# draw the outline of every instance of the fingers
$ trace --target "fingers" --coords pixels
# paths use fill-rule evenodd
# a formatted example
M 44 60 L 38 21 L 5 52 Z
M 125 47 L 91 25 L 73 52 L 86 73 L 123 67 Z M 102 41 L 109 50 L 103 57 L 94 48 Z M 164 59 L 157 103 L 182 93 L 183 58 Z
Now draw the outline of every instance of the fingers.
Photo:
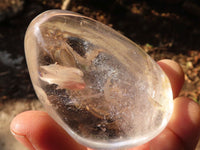
M 174 100 L 174 111 L 170 120 L 167 127 L 164 129 L 162 133 L 148 143 L 145 144 L 136 148 L 130 149 L 133 150 L 194 150 L 199 138 L 200 134 L 200 108 L 198 104 L 192 100 L 189 99 L 184 97 L 179 97 Z
M 58 150 L 56 149 L 63 150 L 67 150 L 65 149 L 74 150 L 86 150 L 86 148 L 76 143 L 53 119 L 51 119 L 47 113 L 40 111 L 29 111 L 20 114 L 13 120 L 10 127 L 12 132 L 17 140 L 18 140 L 31 150 L 36 150 L 34 149 L 41 150 Z
M 174 99 L 174 111 L 171 120 L 170 120 L 168 125 L 164 131 L 154 139 L 148 143 L 144 145 L 140 146 L 133 150 L 150 150 L 148 149 L 158 150 L 162 149 L 163 150 L 180 150 L 185 149 L 190 150 L 194 149 L 198 141 L 200 132 L 200 109 L 198 104 L 191 100 L 187 98 L 181 97 Z M 164 71 L 170 80 L 174 96 L 175 97 L 177 97 L 181 89 L 184 82 L 184 75 L 183 71 L 179 65 L 173 61 L 169 60 L 162 60 L 158 62 L 160 66 Z
M 145 150 L 185 150 L 180 139 L 172 132 L 167 127 L 163 132 L 150 142 L 150 148 Z M 190 150 L 192 150 L 191 148 Z
M 181 89 L 183 85 L 184 81 L 184 74 L 182 69 L 180 65 L 173 61 L 172 60 L 164 59 L 165 60 L 158 61 L 158 63 L 163 70 L 165 72 L 169 79 L 171 84 L 174 98 L 178 96 Z
M 183 150 L 181 149 L 189 150 L 193 150 L 195 147 L 198 141 L 200 133 L 200 109 L 199 105 L 195 102 L 187 98 L 183 97 L 180 97 L 174 100 L 174 111 L 167 127 L 160 135 L 150 142 L 150 147 L 155 150 L 165 149 L 168 150 Z
M 172 150 L 175 149 L 186 149 L 190 150 L 194 149 L 198 141 L 200 132 L 200 108 L 198 104 L 191 100 L 187 98 L 181 97 L 174 99 L 174 111 L 167 127 L 160 135 L 151 142 L 150 147 L 155 150 L 164 148 Z M 169 60 L 162 60 L 158 62 L 158 63 L 164 71 L 170 80 L 174 96 L 174 98 L 177 97 L 181 89 L 184 82 L 184 74 L 182 69 L 178 64 L 173 61 Z
M 180 98 L 175 99 L 174 104 L 174 112 L 168 125 L 168 128 L 178 136 L 179 136 L 184 146 L 188 149 L 194 149 L 194 147 L 196 144 L 199 138 L 200 130 L 200 108 L 198 104 L 192 100 L 182 97 Z

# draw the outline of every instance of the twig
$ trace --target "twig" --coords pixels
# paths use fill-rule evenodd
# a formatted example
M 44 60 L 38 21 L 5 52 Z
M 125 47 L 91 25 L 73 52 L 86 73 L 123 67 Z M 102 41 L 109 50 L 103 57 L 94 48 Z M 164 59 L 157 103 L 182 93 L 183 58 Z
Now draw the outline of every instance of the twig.
M 5 71 L 7 72 L 0 72 L 0 76 L 4 76 L 10 73 L 8 72 L 10 71 Z
M 69 6 L 71 0 L 64 0 L 61 7 L 62 10 L 66 10 Z

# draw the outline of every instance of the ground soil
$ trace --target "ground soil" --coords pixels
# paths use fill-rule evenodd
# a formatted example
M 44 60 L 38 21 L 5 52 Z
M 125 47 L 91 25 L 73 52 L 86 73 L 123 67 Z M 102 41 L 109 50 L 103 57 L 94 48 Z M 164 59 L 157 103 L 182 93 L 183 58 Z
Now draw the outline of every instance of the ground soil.
M 100 1 L 96 0 L 71 0 L 71 1 L 67 8 L 68 9 L 95 19 L 103 23 L 108 25 L 126 36 L 138 44 L 155 60 L 166 59 L 172 59 L 179 63 L 183 68 L 186 80 L 182 91 L 180 95 L 187 96 L 195 101 L 199 102 L 200 96 L 200 42 L 200 6 L 198 2 L 194 0 L 189 1 L 179 0 L 175 3 L 155 1 L 141 0 L 112 0 L 108 1 L 104 0 Z M 36 99 L 30 80 L 25 60 L 23 42 L 26 29 L 31 20 L 40 13 L 48 9 L 57 9 L 64 8 L 62 0 L 27 0 L 22 2 L 22 0 L 20 2 L 19 10 L 18 8 L 14 13 L 6 4 L 7 0 L 4 4 L 0 4 L 0 74 L 0 129 L 6 128 L 5 132 L 0 132 L 0 139 L 3 139 L 4 135 L 8 135 L 8 140 L 0 140 L 0 150 L 14 150 L 9 145 L 9 141 L 11 137 L 8 128 L 10 120 L 18 113 L 30 109 L 41 109 L 41 107 Z M 7 10 L 1 13 L 1 7 Z M 15 143 L 13 147 L 16 147 Z

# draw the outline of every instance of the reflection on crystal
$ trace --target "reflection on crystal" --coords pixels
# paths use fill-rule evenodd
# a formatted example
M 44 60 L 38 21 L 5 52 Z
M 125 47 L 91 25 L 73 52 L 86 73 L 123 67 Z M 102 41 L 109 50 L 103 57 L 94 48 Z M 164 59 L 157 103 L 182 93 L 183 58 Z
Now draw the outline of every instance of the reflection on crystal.
M 35 18 L 30 25 L 27 31 L 25 41 L 25 49 L 28 66 L 34 88 L 39 98 L 53 118 L 76 140 L 80 143 L 89 147 L 97 149 L 119 149 L 133 147 L 147 142 L 160 133 L 165 127 L 171 115 L 173 108 L 172 93 L 169 81 L 165 74 L 155 62 L 142 50 L 137 45 L 107 26 L 86 17 L 68 11 L 52 10 L 44 13 Z

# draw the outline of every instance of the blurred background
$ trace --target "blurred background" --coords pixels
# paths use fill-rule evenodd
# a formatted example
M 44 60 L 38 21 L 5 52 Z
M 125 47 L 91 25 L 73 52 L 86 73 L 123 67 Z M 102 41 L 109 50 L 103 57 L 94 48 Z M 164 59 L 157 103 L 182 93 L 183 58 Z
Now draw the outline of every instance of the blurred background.
M 39 110 L 43 109 L 35 94 L 29 77 L 24 54 L 24 36 L 29 23 L 36 16 L 42 12 L 49 9 L 60 9 L 73 11 L 95 19 L 113 28 L 141 46 L 154 60 L 167 59 L 172 59 L 179 63 L 183 68 L 186 80 L 181 95 L 183 96 L 187 96 L 199 103 L 200 97 L 200 11 L 200 0 L 0 0 L 0 150 L 27 150 L 17 142 L 11 135 L 9 131 L 9 124 L 13 117 L 26 110 Z M 196 150 L 200 150 L 200 146 L 197 146 Z

